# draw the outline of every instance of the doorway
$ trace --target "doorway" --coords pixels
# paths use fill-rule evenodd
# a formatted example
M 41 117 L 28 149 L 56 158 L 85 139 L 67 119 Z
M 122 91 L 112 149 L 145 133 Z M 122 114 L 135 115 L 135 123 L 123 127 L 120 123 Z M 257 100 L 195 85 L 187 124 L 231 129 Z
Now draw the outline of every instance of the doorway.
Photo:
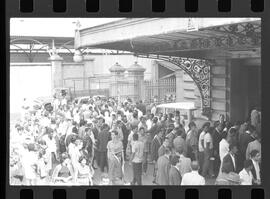
M 250 117 L 250 113 L 252 109 L 256 106 L 261 106 L 261 78 L 260 63 L 256 64 L 253 60 L 252 62 L 247 62 L 247 60 L 232 60 L 231 65 L 230 71 L 231 76 L 230 81 L 230 117 L 232 122 L 237 121 L 243 121 Z

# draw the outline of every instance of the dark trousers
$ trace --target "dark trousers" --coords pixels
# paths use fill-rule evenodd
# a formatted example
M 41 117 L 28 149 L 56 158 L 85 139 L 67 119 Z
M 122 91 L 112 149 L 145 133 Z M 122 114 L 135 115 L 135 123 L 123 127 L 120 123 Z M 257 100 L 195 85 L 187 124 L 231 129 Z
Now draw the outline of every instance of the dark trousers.
M 132 163 L 133 169 L 133 179 L 132 183 L 134 186 L 137 182 L 137 185 L 142 185 L 142 163 L 133 163 L 135 162 Z
M 103 172 L 104 172 L 105 167 L 109 168 L 108 167 L 107 154 L 106 150 L 105 152 L 103 152 L 99 151 L 96 157 L 97 159 L 98 166 L 100 167 L 102 173 Z
M 221 163 L 219 155 L 215 155 L 214 158 L 215 158 L 214 163 L 214 172 L 215 176 L 218 176 L 220 168 L 220 165 Z
M 208 174 L 211 178 L 214 174 L 213 169 L 213 161 L 209 159 L 212 157 L 212 149 L 208 150 L 205 149 L 204 152 L 204 160 L 203 165 L 202 176 L 207 177 Z
M 198 154 L 198 158 L 199 168 L 199 173 L 201 174 L 203 169 L 204 157 L 204 152 L 200 152 L 199 150 Z
M 144 159 L 142 163 L 142 168 L 144 173 L 148 172 L 147 171 L 148 165 L 148 159 L 147 161 L 148 153 L 146 152 L 144 152 Z

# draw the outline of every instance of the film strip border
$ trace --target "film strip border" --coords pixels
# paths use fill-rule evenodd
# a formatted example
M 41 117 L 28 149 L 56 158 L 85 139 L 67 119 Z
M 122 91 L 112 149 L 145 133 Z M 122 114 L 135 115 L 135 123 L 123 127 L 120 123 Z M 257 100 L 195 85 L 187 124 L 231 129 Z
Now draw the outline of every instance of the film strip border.
M 248 187 L 240 188 L 242 190 L 246 192 L 239 191 L 237 192 L 232 191 L 230 188 L 225 188 L 215 189 L 218 191 L 212 191 L 211 189 L 208 191 L 204 189 L 200 190 L 195 188 L 180 189 L 180 187 L 173 187 L 168 190 L 162 189 L 155 189 L 149 190 L 145 192 L 140 191 L 140 187 L 133 189 L 129 188 L 125 189 L 119 189 L 114 187 L 110 187 L 107 191 L 110 194 L 106 194 L 106 190 L 102 191 L 98 189 L 89 189 L 85 191 L 83 190 L 78 191 L 76 187 L 74 192 L 73 188 L 61 189 L 53 189 L 53 191 L 46 191 L 46 198 L 51 199 L 65 199 L 69 198 L 92 199 L 102 199 L 108 198 L 108 195 L 112 198 L 127 199 L 139 198 L 165 199 L 170 198 L 193 199 L 207 198 L 224 199 L 244 198 L 249 199 L 264 199 L 265 197 L 264 190 L 259 188 L 248 189 Z M 32 199 L 41 198 L 41 195 L 36 192 L 30 188 L 28 189 L 20 189 L 20 199 Z
M 102 8 L 100 4 L 100 0 L 85 0 L 77 3 L 84 3 L 85 11 L 88 12 L 98 12 Z M 133 11 L 134 4 L 136 3 L 136 0 L 118 0 L 118 8 L 119 12 L 129 13 Z M 68 0 L 52 0 L 52 4 L 53 12 L 60 13 L 67 12 L 68 6 Z M 166 8 L 169 0 L 151 0 L 151 12 L 166 12 Z M 37 0 L 20 0 L 19 7 L 20 11 L 24 13 L 30 13 L 34 11 L 35 4 Z M 202 3 L 203 0 L 185 0 L 184 3 L 185 12 L 199 12 L 199 3 Z M 250 0 L 245 2 L 249 5 L 252 12 L 264 12 L 264 0 Z M 217 6 L 218 12 L 230 12 L 232 7 L 232 0 L 216 0 L 216 4 Z

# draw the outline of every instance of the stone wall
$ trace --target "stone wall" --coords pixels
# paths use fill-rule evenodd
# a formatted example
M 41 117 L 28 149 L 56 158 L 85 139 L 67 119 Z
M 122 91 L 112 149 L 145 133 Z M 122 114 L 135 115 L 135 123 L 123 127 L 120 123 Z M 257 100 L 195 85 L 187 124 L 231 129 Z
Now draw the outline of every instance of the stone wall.
M 230 96 L 229 98 L 230 92 L 230 84 L 229 86 L 230 81 L 229 80 L 230 78 L 228 69 L 229 61 L 225 60 L 215 60 L 215 65 L 211 66 L 211 98 L 212 116 L 212 120 L 218 120 L 218 118 L 220 114 L 224 114 L 225 116 L 229 117 L 229 102 Z

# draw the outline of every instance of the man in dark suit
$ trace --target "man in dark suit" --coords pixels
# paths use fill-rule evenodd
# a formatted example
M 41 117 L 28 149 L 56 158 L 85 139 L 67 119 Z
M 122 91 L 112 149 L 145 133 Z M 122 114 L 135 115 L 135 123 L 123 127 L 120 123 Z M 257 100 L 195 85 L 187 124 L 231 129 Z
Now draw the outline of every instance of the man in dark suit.
M 180 185 L 181 183 L 182 178 L 178 167 L 179 159 L 180 157 L 176 155 L 175 155 L 171 157 L 171 167 L 169 173 L 169 185 Z
M 217 126 L 214 130 L 212 135 L 213 143 L 213 151 L 214 155 L 213 153 L 215 159 L 214 162 L 214 173 L 216 177 L 218 175 L 221 161 L 219 157 L 219 144 L 223 137 L 222 133 L 223 131 L 223 125 L 220 123 L 219 122 Z
M 102 173 L 103 172 L 104 172 L 105 167 L 109 168 L 108 167 L 107 154 L 107 145 L 110 139 L 110 131 L 109 133 L 110 128 L 109 125 L 108 125 L 104 123 L 102 126 L 100 131 L 98 135 L 98 139 L 97 150 L 98 153 L 97 158 L 98 165 L 100 168 Z
M 251 171 L 251 172 L 253 176 L 253 184 L 256 185 L 260 185 L 261 183 L 261 177 L 260 164 L 260 160 L 261 156 L 259 151 L 257 150 L 252 150 L 250 153 L 250 157 L 252 161 L 253 165 L 253 167 Z
M 171 152 L 169 148 L 166 148 L 165 153 L 164 155 L 158 158 L 157 165 L 157 172 L 156 181 L 158 185 L 169 185 L 169 173 L 171 166 L 170 162 L 170 158 Z
M 165 138 L 162 145 L 160 147 L 158 151 L 158 157 L 159 157 L 165 154 L 165 150 L 168 146 L 169 148 L 169 140 L 166 136 Z
M 238 150 L 236 145 L 233 144 L 229 146 L 229 151 L 227 155 L 226 154 L 224 158 L 223 159 L 223 163 L 222 168 L 225 164 L 227 168 L 227 170 L 228 174 L 229 172 L 233 172 L 237 173 L 238 171 L 238 165 L 236 155 Z
M 240 165 L 238 166 L 242 167 L 240 169 L 244 168 L 243 167 L 243 163 L 245 159 L 246 154 L 246 150 L 249 143 L 255 140 L 254 134 L 255 136 L 256 132 L 256 131 L 254 126 L 250 125 L 248 128 L 248 130 L 243 133 L 239 135 L 239 161 Z
M 157 165 L 156 163 L 159 157 L 158 155 L 158 151 L 160 147 L 162 144 L 162 140 L 163 134 L 164 134 L 162 130 L 160 130 L 156 136 L 155 134 L 155 136 L 151 143 L 151 158 L 154 164 L 154 171 L 153 176 L 154 178 L 153 183 L 156 183 L 156 175 Z
M 156 134 L 157 134 L 160 129 L 157 123 L 158 123 L 158 118 L 156 117 L 154 117 L 152 121 L 153 123 L 152 122 L 152 126 L 148 131 L 149 134 L 150 132 L 151 137 L 154 138 Z

